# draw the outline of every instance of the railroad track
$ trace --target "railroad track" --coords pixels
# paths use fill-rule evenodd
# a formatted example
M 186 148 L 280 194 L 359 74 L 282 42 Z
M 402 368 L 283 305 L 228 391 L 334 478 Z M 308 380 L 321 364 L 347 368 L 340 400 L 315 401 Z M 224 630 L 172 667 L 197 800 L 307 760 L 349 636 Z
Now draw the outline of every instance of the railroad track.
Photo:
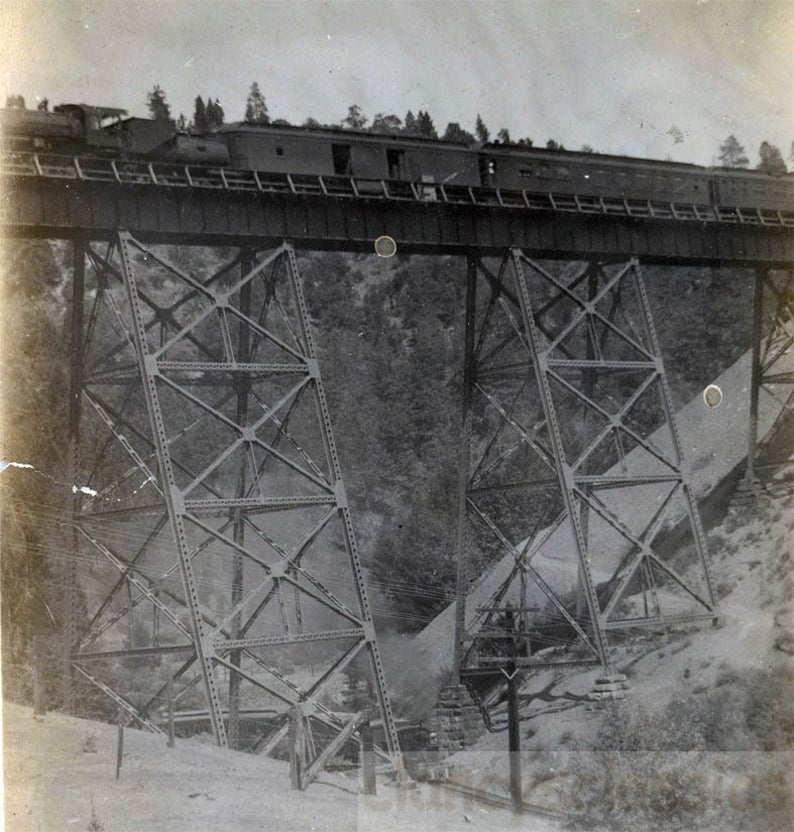
M 436 780 L 432 779 L 427 781 L 431 785 L 466 797 L 483 804 L 511 810 L 513 806 L 512 800 L 507 797 L 472 787 L 444 780 Z M 522 810 L 523 814 L 529 814 L 554 820 L 569 822 L 580 817 L 570 813 L 560 812 L 522 801 Z

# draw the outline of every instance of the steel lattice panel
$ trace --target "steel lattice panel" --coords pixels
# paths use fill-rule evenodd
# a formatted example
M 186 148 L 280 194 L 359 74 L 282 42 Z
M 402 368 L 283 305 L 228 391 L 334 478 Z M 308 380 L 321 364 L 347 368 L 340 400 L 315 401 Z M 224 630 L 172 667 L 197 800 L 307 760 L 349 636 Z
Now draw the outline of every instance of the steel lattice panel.
M 349 736 L 355 725 L 333 713 L 322 701 L 351 661 L 366 659 L 388 733 L 386 749 L 400 769 L 399 749 L 314 344 L 294 252 L 287 244 L 260 254 L 244 249 L 211 273 L 202 262 L 202 249 L 178 252 L 179 263 L 121 233 L 117 244 L 87 249 L 96 279 L 87 290 L 82 375 L 82 455 L 95 496 L 83 501 L 76 518 L 82 557 L 93 565 L 80 584 L 88 600 L 90 623 L 72 645 L 71 663 L 142 724 L 154 731 L 169 680 L 174 681 L 176 702 L 206 707 L 218 742 L 237 744 L 240 709 L 253 706 L 274 712 L 273 730 L 258 745 L 268 751 L 287 733 L 286 712 L 300 703 L 316 771 L 337 738 Z M 309 667 L 295 667 L 296 659 L 308 656 Z
M 519 641 L 517 665 L 535 668 L 594 661 L 611 670 L 608 631 L 656 628 L 693 621 L 715 621 L 718 615 L 703 532 L 689 486 L 689 473 L 680 448 L 667 381 L 638 262 L 606 267 L 597 263 L 558 268 L 554 273 L 516 249 L 495 270 L 470 260 L 467 354 L 467 422 L 479 419 L 480 435 L 470 427 L 463 447 L 465 496 L 461 517 L 457 665 L 465 676 L 504 660 L 505 638 Z M 467 568 L 486 532 L 500 544 L 498 555 L 508 554 L 494 574 L 500 576 L 489 602 L 477 610 L 465 610 L 465 593 L 473 570 Z M 489 506 L 484 503 L 484 471 L 489 472 L 491 493 L 500 496 Z M 504 614 L 517 622 L 516 632 L 504 633 Z M 511 511 L 505 496 L 511 491 L 520 496 Z M 666 542 L 675 531 L 676 546 Z

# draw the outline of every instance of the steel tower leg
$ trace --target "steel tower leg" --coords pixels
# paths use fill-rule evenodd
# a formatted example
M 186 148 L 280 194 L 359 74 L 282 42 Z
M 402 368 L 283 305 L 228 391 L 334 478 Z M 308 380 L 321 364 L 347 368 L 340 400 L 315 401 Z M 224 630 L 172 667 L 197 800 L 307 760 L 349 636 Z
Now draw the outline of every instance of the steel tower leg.
M 80 429 L 83 377 L 83 361 L 85 274 L 86 247 L 83 240 L 79 239 L 73 242 L 73 280 L 71 305 L 69 402 L 68 415 L 68 480 L 75 484 L 79 478 L 78 474 L 80 451 Z M 80 540 L 76 530 L 75 522 L 80 509 L 81 495 L 76 491 L 72 501 L 72 526 L 70 550 L 65 560 L 65 608 L 64 663 L 62 674 L 62 696 L 63 706 L 67 713 L 73 713 L 75 707 L 71 656 L 76 636 L 77 592 L 76 578 L 77 574 L 76 568 L 80 551 Z
M 383 719 L 388 748 L 393 757 L 399 780 L 404 779 L 405 774 L 394 717 L 386 685 L 385 673 L 379 651 L 362 567 L 333 431 L 327 400 L 320 373 L 318 357 L 311 328 L 309 315 L 301 283 L 294 249 L 290 246 L 285 246 L 289 267 L 289 279 L 299 313 L 298 318 L 310 372 L 314 379 L 315 404 L 321 427 L 322 439 L 332 476 L 336 508 L 341 522 L 347 557 L 353 573 L 365 644 L 375 682 L 376 694 Z
M 132 259 L 134 248 L 131 238 L 125 234 L 120 234 L 119 245 L 133 327 L 132 332 L 141 372 L 148 411 L 153 424 L 158 463 L 161 471 L 163 489 L 173 534 L 178 551 L 183 584 L 192 626 L 193 641 L 203 678 L 212 728 L 219 745 L 227 745 L 227 739 L 220 696 L 208 642 L 208 626 L 201 613 L 197 578 L 194 572 L 185 524 L 184 496 L 178 486 L 169 448 L 168 437 L 157 384 L 159 368 L 151 351 Z
M 574 471 L 567 458 L 555 404 L 550 385 L 550 350 L 544 350 L 541 344 L 541 335 L 535 316 L 522 264 L 522 253 L 516 249 L 512 253 L 514 276 L 521 312 L 524 331 L 528 335 L 535 376 L 539 383 L 539 390 L 554 456 L 566 513 L 573 535 L 578 561 L 579 574 L 592 628 L 592 635 L 602 667 L 608 674 L 612 672 L 604 623 L 602 619 L 591 566 L 586 531 L 583 527 L 583 516 L 587 514 L 588 500 L 577 501 L 574 492 Z M 597 365 L 597 360 L 585 358 L 588 365 L 582 372 L 586 389 L 592 389 L 592 373 Z M 592 296 L 592 283 L 588 281 L 588 287 Z M 592 344 L 592 337 L 586 340 Z
M 794 343 L 794 272 L 789 269 L 785 270 L 763 267 L 756 270 L 754 289 L 754 302 L 748 448 L 745 475 L 737 491 L 740 497 L 748 495 L 758 496 L 763 489 L 759 466 L 767 470 L 773 469 L 786 462 L 791 450 L 791 443 L 776 434 L 785 423 L 791 433 L 790 424 L 794 407 L 794 359 L 791 354 Z M 759 435 L 759 407 L 767 404 L 770 397 L 774 399 L 779 415 L 768 434 Z M 781 440 L 785 446 L 783 452 L 772 453 L 773 458 L 760 463 L 759 451 L 767 438 Z
M 228 739 L 231 748 L 238 748 L 240 740 L 240 725 L 239 716 L 241 676 L 233 671 L 229 676 Z M 250 378 L 241 372 L 234 380 L 236 396 L 236 421 L 240 426 L 248 423 Z M 244 565 L 243 556 L 239 550 L 233 554 L 231 600 L 232 606 L 238 606 L 244 596 Z M 237 355 L 239 362 L 245 364 L 250 362 L 250 327 L 241 325 L 238 330 Z M 230 515 L 233 525 L 233 541 L 243 549 L 245 542 L 245 531 L 244 516 L 239 508 L 234 508 Z M 242 316 L 251 317 L 251 285 L 247 282 L 241 287 L 239 306 Z M 247 463 L 243 459 L 239 466 L 237 490 L 237 499 L 243 499 L 247 491 Z M 254 268 L 255 258 L 251 250 L 243 250 L 240 257 L 240 279 Z M 242 617 L 239 613 L 231 619 L 231 639 L 241 638 Z M 230 664 L 241 667 L 241 650 L 232 650 L 229 655 Z
M 452 675 L 455 683 L 460 684 L 460 671 L 465 649 L 466 599 L 469 584 L 468 565 L 468 548 L 469 544 L 468 529 L 467 492 L 470 476 L 472 429 L 472 405 L 475 362 L 476 311 L 477 289 L 477 269 L 475 257 L 471 252 L 467 257 L 464 361 L 463 380 L 463 413 L 459 457 L 456 551 L 457 570 L 456 574 L 455 629 L 454 634 L 455 648 Z

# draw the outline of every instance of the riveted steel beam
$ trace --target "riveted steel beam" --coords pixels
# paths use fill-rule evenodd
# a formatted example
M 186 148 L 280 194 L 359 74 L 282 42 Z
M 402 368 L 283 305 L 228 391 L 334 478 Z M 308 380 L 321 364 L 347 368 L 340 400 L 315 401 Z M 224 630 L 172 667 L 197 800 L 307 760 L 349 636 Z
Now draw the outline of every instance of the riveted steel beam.
M 333 197 L 317 193 L 230 191 L 184 187 L 158 187 L 102 181 L 4 175 L 0 222 L 0 235 L 73 238 L 80 234 L 111 241 L 120 227 L 129 228 L 144 242 L 268 247 L 288 237 L 296 247 L 317 250 L 372 251 L 375 239 L 386 233 L 395 240 L 399 251 L 418 253 L 464 253 L 472 247 L 495 254 L 516 246 L 537 258 L 577 259 L 584 256 L 619 259 L 631 253 L 648 262 L 691 264 L 786 264 L 794 260 L 794 242 L 789 225 L 732 222 L 713 214 L 677 213 L 662 217 L 651 212 L 593 213 L 566 209 L 562 203 L 542 206 L 531 204 L 503 205 L 486 201 L 402 200 Z

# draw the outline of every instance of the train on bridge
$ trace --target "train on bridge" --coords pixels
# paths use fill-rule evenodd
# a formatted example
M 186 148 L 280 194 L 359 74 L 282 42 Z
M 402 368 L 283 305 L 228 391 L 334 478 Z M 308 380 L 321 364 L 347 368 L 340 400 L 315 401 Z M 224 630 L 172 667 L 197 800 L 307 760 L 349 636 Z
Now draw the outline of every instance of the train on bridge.
M 204 136 L 179 131 L 173 121 L 134 118 L 121 109 L 64 103 L 50 111 L 13 106 L 0 109 L 0 137 L 5 151 L 141 160 L 279 174 L 350 177 L 360 180 L 408 182 L 430 189 L 437 185 L 497 188 L 530 193 L 572 195 L 588 199 L 601 198 L 639 200 L 717 207 L 737 207 L 767 211 L 791 211 L 794 206 L 794 173 L 775 176 L 754 170 L 702 167 L 691 164 L 642 159 L 596 153 L 553 150 L 495 142 L 472 145 L 417 136 L 379 134 L 335 128 L 312 128 L 275 124 L 232 123 Z

